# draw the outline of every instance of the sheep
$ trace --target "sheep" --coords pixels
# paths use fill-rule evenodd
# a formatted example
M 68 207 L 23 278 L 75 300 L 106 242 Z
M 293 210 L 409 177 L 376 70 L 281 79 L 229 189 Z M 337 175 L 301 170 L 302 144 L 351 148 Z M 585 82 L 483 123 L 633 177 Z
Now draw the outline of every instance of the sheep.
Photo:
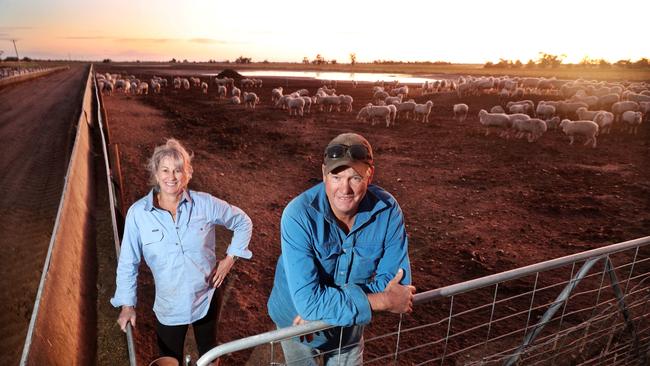
M 611 110 L 612 105 L 620 100 L 620 98 L 618 94 L 614 93 L 610 93 L 598 97 L 598 102 L 599 108 L 610 110 Z
M 309 91 L 308 90 L 303 88 L 304 89 L 300 89 L 294 92 L 295 93 L 299 96 L 307 96 L 309 95 Z
M 609 134 L 614 121 L 614 117 L 613 113 L 605 111 L 599 111 L 594 117 L 593 121 L 598 124 L 599 130 L 603 132 L 600 134 Z
M 272 103 L 276 103 L 283 95 L 283 89 L 281 86 L 273 89 L 272 88 L 271 95 L 272 93 L 271 98 Z
M 547 122 L 547 126 L 549 130 L 555 130 L 559 128 L 560 121 L 560 117 L 556 116 L 555 116 L 550 119 L 545 122 Z
M 243 92 L 243 99 L 245 106 L 245 107 L 249 107 L 254 110 L 257 103 L 258 104 L 259 103 L 259 99 L 257 95 L 254 93 Z
M 522 100 L 518 101 L 511 101 L 506 104 L 506 108 L 512 113 L 524 113 L 529 114 L 533 112 L 534 112 L 535 108 L 534 102 L 531 100 Z M 515 108 L 515 111 L 510 111 L 511 107 L 516 105 L 525 105 L 524 110 L 525 111 L 521 112 L 519 108 Z
M 384 99 L 384 101 L 387 105 L 392 104 L 401 103 L 404 95 L 400 94 L 396 96 L 390 96 Z
M 227 95 L 227 91 L 226 86 L 222 85 L 218 85 L 217 90 L 217 98 L 220 99 L 223 97 L 225 98 Z
M 466 119 L 469 109 L 468 105 L 463 103 L 459 103 L 461 104 L 455 104 L 453 107 L 454 118 L 456 118 L 457 119 L 459 123 L 461 123 Z
M 540 119 L 534 118 L 530 118 L 526 119 L 519 119 L 512 122 L 512 126 L 513 130 L 517 131 L 516 137 L 520 138 L 527 134 L 527 138 L 528 142 L 533 142 L 540 138 L 547 130 L 547 126 L 546 122 Z
M 161 86 L 160 82 L 159 82 L 155 80 L 151 80 L 151 86 L 154 92 L 154 93 L 159 94 L 161 91 Z
M 553 105 L 539 103 L 537 107 L 536 112 L 537 117 L 541 118 L 542 119 L 547 120 L 553 117 L 555 113 L 556 109 Z
M 622 114 L 627 111 L 638 111 L 640 107 L 638 103 L 633 101 L 619 101 L 621 102 L 617 102 L 612 105 L 612 113 L 614 114 L 615 118 L 615 122 L 619 121 Z
M 177 77 L 176 76 L 173 80 L 173 85 L 174 89 L 180 89 L 181 87 L 181 79 Z
M 391 122 L 394 126 L 395 123 L 397 111 L 397 107 L 395 105 L 391 104 L 392 105 L 387 105 L 390 111 Z M 387 126 L 388 127 L 389 127 L 388 123 Z
M 111 80 L 107 80 L 104 84 L 102 91 L 103 92 L 105 91 L 109 96 L 111 95 L 114 89 L 114 85 L 112 81 Z
M 137 90 L 137 94 L 139 95 L 143 94 L 148 95 L 148 83 L 146 82 L 142 82 L 138 85 Z
M 301 97 L 297 97 L 295 98 L 290 98 L 287 100 L 287 104 L 289 111 L 289 115 L 300 115 L 302 118 L 304 112 L 305 100 Z
M 312 103 L 312 99 L 308 96 L 301 96 L 301 97 L 305 102 L 305 104 L 304 109 L 306 113 L 310 113 Z
M 422 116 L 422 122 L 429 122 L 429 116 L 434 103 L 432 103 L 434 102 L 430 100 L 423 104 L 416 104 L 415 108 L 414 109 L 414 113 L 416 116 L 418 115 Z
M 408 96 L 409 90 L 408 86 L 406 85 L 405 85 L 398 88 L 393 89 L 391 92 L 391 94 L 395 96 L 401 94 L 404 96 Z M 387 104 L 389 104 L 388 102 Z
M 236 105 L 242 104 L 241 103 L 241 101 L 239 97 L 238 96 L 234 96 L 230 98 L 230 103 Z
M 645 102 L 641 101 L 643 102 L 639 102 L 639 111 L 643 113 L 644 119 L 645 120 L 647 120 L 650 115 L 650 102 Z
M 411 112 L 413 112 L 417 103 L 413 100 L 412 99 L 410 100 L 396 105 L 396 109 L 398 114 L 406 114 L 405 118 L 408 119 L 410 115 Z M 415 115 L 412 116 L 415 117 Z
M 376 102 L 380 100 L 383 101 L 390 96 L 389 95 L 387 92 L 383 91 L 378 91 L 373 94 L 373 100 Z
M 590 111 L 583 107 L 581 107 L 576 110 L 577 117 L 578 115 L 579 120 L 591 120 L 593 121 L 596 115 L 596 114 L 601 111 Z
M 577 116 L 576 114 L 576 110 L 581 107 L 588 108 L 587 104 L 583 102 L 559 102 L 556 110 L 560 116 L 565 117 Z
M 353 100 L 352 96 L 348 95 L 340 95 L 339 97 L 340 101 L 340 105 L 343 106 L 343 110 L 346 112 L 352 112 L 353 108 L 352 104 Z
M 501 113 L 505 114 L 505 111 L 502 106 L 498 105 L 497 106 L 493 106 L 490 111 L 490 113 Z
M 188 79 L 186 78 L 184 78 L 180 81 L 182 82 L 182 86 L 185 90 L 189 90 L 190 88 L 190 83 Z
M 192 77 L 190 77 L 190 81 L 191 81 L 193 86 L 198 87 L 201 83 L 201 82 L 200 78 Z
M 231 90 L 231 94 L 232 96 L 236 96 L 241 97 L 241 89 L 237 88 L 238 87 L 233 86 Z
M 570 145 L 572 145 L 574 141 L 575 135 L 583 135 L 586 139 L 584 146 L 592 142 L 592 148 L 596 148 L 597 144 L 596 136 L 598 135 L 599 129 L 598 124 L 592 121 L 584 121 L 580 120 L 576 121 L 572 121 L 568 119 L 563 119 L 560 124 L 560 127 L 565 134 L 569 136 L 570 140 Z
M 283 95 L 276 101 L 275 106 L 276 108 L 287 109 L 288 107 L 288 101 L 291 97 L 292 99 L 292 95 Z
M 357 116 L 357 120 L 370 120 L 372 125 L 376 124 L 375 123 L 375 118 L 383 118 L 386 122 L 386 127 L 390 127 L 391 121 L 394 123 L 395 118 L 396 108 L 394 105 L 388 106 L 375 106 L 370 103 L 368 103 L 365 107 L 361 108 Z
M 490 128 L 503 129 L 499 136 L 504 136 L 504 133 L 507 137 L 507 131 L 511 126 L 511 121 L 508 115 L 503 113 L 489 113 L 485 110 L 481 109 L 478 114 L 479 118 L 479 122 L 481 125 L 486 127 L 486 131 L 485 136 L 488 136 L 490 132 Z
M 528 108 L 527 105 L 523 104 L 518 104 L 514 105 L 511 105 L 508 110 L 510 114 L 511 113 L 523 114 L 527 113 Z
M 322 111 L 326 108 L 328 112 L 332 112 L 335 107 L 337 111 L 340 111 L 341 99 L 337 96 L 323 96 L 317 95 L 316 98 L 316 103 L 320 106 L 320 110 Z
M 206 82 L 202 82 L 200 83 L 201 89 L 203 94 L 208 94 L 208 84 Z
M 636 111 L 624 111 L 621 116 L 621 121 L 627 124 L 627 129 L 630 134 L 637 134 L 638 128 L 642 121 L 642 112 Z

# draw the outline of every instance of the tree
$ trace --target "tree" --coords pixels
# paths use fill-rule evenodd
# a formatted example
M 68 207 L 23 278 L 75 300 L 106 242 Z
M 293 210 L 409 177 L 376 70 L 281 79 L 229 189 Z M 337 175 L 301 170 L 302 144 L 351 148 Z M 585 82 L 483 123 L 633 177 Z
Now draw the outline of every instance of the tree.
M 356 52 L 355 54 L 354 52 L 349 54 L 350 60 L 351 65 L 355 65 L 356 63 L 356 58 L 357 60 Z
M 330 59 L 330 63 L 334 65 L 337 64 L 337 60 L 336 59 L 332 59 L 331 61 Z
M 321 65 L 327 62 L 325 60 L 324 58 L 321 54 L 317 54 L 315 59 L 311 62 L 318 65 Z
M 526 63 L 525 67 L 528 68 L 534 68 L 536 65 L 535 61 L 531 59 L 528 59 L 530 60 Z
M 538 64 L 543 67 L 558 67 L 563 61 L 566 56 L 565 54 L 559 55 L 554 55 L 543 52 L 539 52 L 540 56 L 538 60 Z
M 110 63 L 113 61 L 109 58 L 106 58 L 101 62 L 106 63 Z
M 235 63 L 240 64 L 248 64 L 252 62 L 252 58 L 240 56 L 235 60 Z
M 642 58 L 632 64 L 636 67 L 643 68 L 641 67 L 646 67 L 650 66 L 649 60 L 646 58 Z
M 177 60 L 174 58 L 173 58 L 168 62 L 173 63 L 177 63 Z
M 307 56 L 306 55 L 303 59 L 302 63 L 305 64 L 309 64 L 310 62 Z
M 494 66 L 494 64 L 490 61 L 489 61 L 484 64 L 484 68 L 493 68 Z
M 513 67 L 517 68 L 521 68 L 523 65 L 521 61 L 520 60 L 516 60 L 512 66 Z

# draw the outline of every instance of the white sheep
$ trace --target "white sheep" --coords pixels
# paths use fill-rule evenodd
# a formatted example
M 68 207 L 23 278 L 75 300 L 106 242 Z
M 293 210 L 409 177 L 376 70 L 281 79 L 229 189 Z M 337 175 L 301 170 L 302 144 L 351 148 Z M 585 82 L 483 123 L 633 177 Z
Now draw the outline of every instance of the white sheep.
M 208 84 L 206 82 L 202 82 L 200 83 L 201 89 L 203 94 L 208 94 Z
M 505 114 L 505 111 L 502 106 L 498 105 L 497 106 L 493 106 L 490 110 L 490 113 L 500 113 Z
M 527 105 L 523 104 L 514 104 L 516 105 L 511 105 L 508 109 L 509 113 L 523 114 L 527 113 L 528 107 Z
M 239 97 L 238 96 L 234 96 L 230 98 L 230 103 L 236 105 L 242 104 L 241 103 L 241 101 Z
M 586 139 L 584 146 L 592 142 L 592 147 L 595 148 L 597 144 L 596 136 L 598 135 L 599 129 L 598 124 L 592 121 L 572 121 L 568 119 L 565 119 L 560 122 L 560 127 L 565 134 L 569 136 L 570 140 L 570 145 L 572 145 L 574 141 L 575 135 L 583 135 Z
M 384 101 L 386 105 L 393 104 L 398 104 L 402 102 L 403 96 L 404 95 L 400 94 L 396 96 L 390 96 L 384 99 Z
M 627 125 L 627 129 L 630 134 L 637 134 L 638 128 L 642 122 L 643 118 L 642 116 L 642 112 L 636 111 L 625 111 L 621 117 L 621 121 Z
M 283 95 L 283 89 L 281 86 L 273 89 L 272 88 L 271 95 L 272 93 L 271 98 L 272 103 L 276 103 Z
M 352 96 L 348 95 L 340 95 L 339 94 L 340 104 L 345 112 L 352 112 L 353 108 L 352 104 L 353 100 Z
M 455 118 L 461 123 L 466 119 L 469 109 L 468 105 L 463 103 L 459 103 L 461 104 L 455 104 L 453 107 L 454 118 Z
M 422 116 L 422 122 L 429 122 L 429 116 L 434 103 L 430 100 L 423 104 L 416 104 L 414 111 L 415 116 Z
M 231 94 L 232 96 L 236 96 L 241 97 L 241 89 L 237 88 L 238 87 L 233 86 L 231 90 Z
M 385 120 L 387 128 L 390 126 L 391 121 L 394 121 L 394 113 L 397 111 L 395 106 L 381 106 L 375 106 L 369 103 L 358 112 L 357 119 L 361 119 L 370 120 L 372 125 L 376 124 L 375 123 L 375 118 L 380 118 Z
M 415 106 L 418 104 L 412 99 L 409 100 L 401 103 L 397 105 L 396 104 L 397 110 L 397 114 L 400 114 L 405 115 L 405 118 L 408 119 L 411 113 L 414 112 Z M 413 118 L 415 118 L 415 114 L 413 114 Z
M 591 111 L 584 107 L 581 107 L 576 110 L 577 117 L 578 115 L 579 120 L 591 120 L 593 121 L 596 115 L 596 114 L 601 111 Z
M 547 130 L 547 126 L 546 122 L 540 119 L 534 118 L 530 118 L 526 119 L 519 119 L 512 122 L 512 127 L 516 132 L 516 137 L 520 138 L 527 134 L 527 142 L 533 142 L 540 138 Z
M 556 111 L 556 110 L 555 106 L 547 104 L 545 104 L 539 103 L 536 109 L 536 115 L 540 118 L 546 120 L 547 120 L 553 117 Z
M 148 95 L 148 83 L 146 82 L 142 82 L 138 85 L 137 90 L 137 94 L 139 95 L 143 94 Z
M 259 103 L 259 99 L 257 95 L 254 93 L 243 92 L 243 99 L 245 106 L 245 107 L 249 107 L 254 110 L 257 103 L 258 104 Z
M 341 99 L 337 96 L 332 96 L 328 95 L 324 96 L 316 95 L 316 104 L 318 104 L 321 112 L 325 109 L 329 112 L 332 112 L 335 107 L 337 111 L 340 111 Z
M 639 111 L 643 113 L 644 119 L 645 120 L 647 120 L 650 115 L 650 102 L 646 102 L 643 101 L 639 102 Z
M 481 109 L 478 114 L 479 118 L 479 123 L 486 127 L 486 131 L 485 136 L 488 136 L 491 128 L 501 129 L 500 136 L 508 135 L 508 130 L 511 126 L 511 121 L 508 115 L 503 113 L 489 113 L 485 110 Z
M 612 112 L 615 116 L 615 120 L 617 123 L 620 119 L 622 114 L 627 111 L 638 111 L 640 108 L 638 103 L 634 101 L 619 101 L 621 102 L 617 102 L 612 105 Z
M 225 98 L 227 95 L 227 91 L 226 86 L 222 85 L 218 85 L 217 90 L 217 95 L 218 99 L 221 99 L 223 97 Z
M 551 130 L 555 130 L 559 128 L 560 121 L 560 117 L 556 116 L 553 117 L 546 121 L 548 129 Z
M 182 82 L 182 86 L 185 90 L 189 90 L 190 88 L 190 83 L 188 79 L 186 78 L 184 78 L 180 81 Z
M 613 113 L 606 111 L 599 111 L 594 117 L 593 121 L 598 124 L 601 134 L 608 134 L 611 132 L 611 128 L 614 122 L 614 117 Z
M 179 77 L 175 77 L 173 80 L 173 85 L 174 89 L 180 89 L 181 87 L 181 79 Z
M 305 100 L 301 97 L 297 96 L 299 97 L 293 98 L 289 98 L 287 101 L 287 106 L 289 110 L 289 115 L 299 115 L 302 117 L 304 112 Z
M 305 102 L 304 110 L 306 113 L 310 113 L 311 109 L 312 101 L 311 97 L 307 96 L 301 96 L 301 97 Z

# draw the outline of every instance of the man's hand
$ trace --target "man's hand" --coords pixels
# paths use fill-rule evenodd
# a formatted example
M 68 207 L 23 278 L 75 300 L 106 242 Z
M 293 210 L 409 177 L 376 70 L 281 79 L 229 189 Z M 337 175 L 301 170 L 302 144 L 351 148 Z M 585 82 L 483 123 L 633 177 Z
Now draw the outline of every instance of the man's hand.
M 134 329 L 136 325 L 136 314 L 134 306 L 122 306 L 120 314 L 117 320 L 117 322 L 123 332 L 126 332 L 126 326 L 129 321 Z
M 235 261 L 234 257 L 228 254 L 223 260 L 219 261 L 217 266 L 210 275 L 210 283 L 214 288 L 218 288 L 222 284 L 232 267 Z
M 309 322 L 310 321 L 305 320 L 300 317 L 300 315 L 297 315 L 294 319 L 292 323 L 293 327 L 294 326 L 305 324 Z M 301 341 L 306 340 L 307 342 L 311 342 L 313 340 L 314 336 L 314 335 L 310 333 L 299 337 Z
M 404 271 L 400 268 L 395 276 L 388 284 L 382 293 L 373 294 L 369 294 L 368 297 L 372 310 L 379 311 L 389 311 L 393 313 L 408 313 L 412 312 L 412 305 L 414 294 L 416 290 L 415 286 L 408 285 L 404 286 L 399 283 L 402 279 L 404 275 Z

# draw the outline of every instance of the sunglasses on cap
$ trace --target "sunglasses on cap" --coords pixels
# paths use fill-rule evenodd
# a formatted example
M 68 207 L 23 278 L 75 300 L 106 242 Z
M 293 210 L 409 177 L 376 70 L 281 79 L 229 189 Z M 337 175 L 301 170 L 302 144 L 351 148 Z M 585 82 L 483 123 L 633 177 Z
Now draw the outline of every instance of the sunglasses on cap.
M 338 144 L 334 145 L 331 145 L 327 147 L 324 154 L 326 159 L 340 159 L 346 156 L 354 160 L 363 161 L 371 161 L 372 157 L 369 152 L 367 148 L 363 145 L 358 145 L 358 144 L 347 146 L 349 145 Z

